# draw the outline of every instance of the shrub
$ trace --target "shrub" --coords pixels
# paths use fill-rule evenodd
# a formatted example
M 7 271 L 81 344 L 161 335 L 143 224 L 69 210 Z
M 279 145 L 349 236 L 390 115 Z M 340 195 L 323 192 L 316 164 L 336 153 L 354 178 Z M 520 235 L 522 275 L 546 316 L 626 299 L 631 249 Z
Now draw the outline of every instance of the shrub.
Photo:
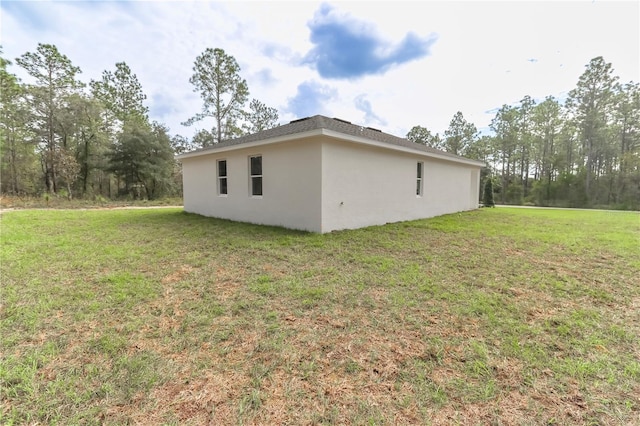
M 494 197 L 493 190 L 493 185 L 492 180 L 489 176 L 485 181 L 483 199 L 483 203 L 485 207 L 495 207 Z

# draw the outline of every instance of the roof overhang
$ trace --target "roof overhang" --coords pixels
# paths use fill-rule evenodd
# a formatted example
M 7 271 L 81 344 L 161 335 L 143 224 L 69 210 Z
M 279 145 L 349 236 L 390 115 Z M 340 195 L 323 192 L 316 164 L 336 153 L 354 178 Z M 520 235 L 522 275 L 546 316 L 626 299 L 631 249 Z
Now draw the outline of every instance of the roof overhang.
M 325 136 L 335 139 L 373 147 L 425 157 L 482 168 L 487 164 L 483 162 L 449 154 L 427 151 L 373 140 L 369 138 L 350 135 L 332 130 L 323 128 L 312 130 L 245 143 L 220 146 L 213 146 L 203 149 L 177 155 L 175 158 L 179 160 L 216 154 L 243 149 L 252 148 L 296 140 L 309 138 L 319 136 Z
M 349 135 L 326 129 L 322 129 L 324 135 L 334 138 L 388 150 L 398 151 L 410 154 L 423 156 L 429 158 L 433 158 L 445 161 L 460 163 L 478 167 L 484 167 L 485 163 L 480 161 L 468 159 L 463 157 L 449 155 L 451 154 L 426 151 L 389 143 L 376 141 L 368 138 Z
M 256 141 L 237 144 L 232 144 L 220 146 L 215 145 L 202 149 L 177 155 L 175 158 L 179 160 L 195 157 L 227 152 L 242 149 L 251 148 L 285 142 L 322 135 L 326 129 L 316 129 L 308 131 L 275 137 Z

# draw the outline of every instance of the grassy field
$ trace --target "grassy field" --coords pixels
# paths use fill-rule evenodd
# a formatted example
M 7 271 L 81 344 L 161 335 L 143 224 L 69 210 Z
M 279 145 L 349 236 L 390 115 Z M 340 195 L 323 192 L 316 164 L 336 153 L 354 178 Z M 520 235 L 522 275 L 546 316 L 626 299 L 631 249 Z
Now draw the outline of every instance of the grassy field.
M 65 197 L 45 194 L 43 197 L 37 197 L 23 196 L 25 197 L 0 195 L 0 209 L 10 210 L 17 209 L 58 209 L 109 208 L 132 207 L 171 206 L 181 206 L 183 202 L 183 198 L 165 198 L 154 200 L 112 200 L 99 196 L 92 198 L 82 198 L 69 200 Z
M 5 212 L 0 219 L 1 309 L 0 424 L 359 424 L 599 425 L 640 424 L 640 215 L 633 213 L 499 208 L 322 235 L 235 223 L 187 214 L 178 209 L 54 211 L 50 210 Z

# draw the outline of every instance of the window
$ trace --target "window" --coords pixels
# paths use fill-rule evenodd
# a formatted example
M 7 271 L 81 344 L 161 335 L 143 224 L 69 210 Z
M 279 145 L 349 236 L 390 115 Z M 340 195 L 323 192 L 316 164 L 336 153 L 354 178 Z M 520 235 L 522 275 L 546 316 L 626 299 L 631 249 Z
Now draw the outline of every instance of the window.
M 218 186 L 218 195 L 227 195 L 228 191 L 227 170 L 227 160 L 218 160 L 217 164 Z
M 250 194 L 253 196 L 263 196 L 262 181 L 262 156 L 251 156 L 250 159 Z
M 418 196 L 422 196 L 423 192 L 423 175 L 424 163 L 422 162 L 417 162 L 417 168 L 416 195 Z

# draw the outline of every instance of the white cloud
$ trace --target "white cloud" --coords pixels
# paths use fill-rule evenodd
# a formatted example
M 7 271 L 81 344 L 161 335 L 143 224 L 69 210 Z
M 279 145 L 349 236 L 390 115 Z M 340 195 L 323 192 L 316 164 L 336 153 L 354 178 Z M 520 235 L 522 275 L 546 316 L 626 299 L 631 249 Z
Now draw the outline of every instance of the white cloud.
M 387 122 L 376 114 L 373 110 L 371 103 L 367 98 L 365 94 L 362 94 L 355 97 L 354 102 L 355 108 L 364 113 L 363 124 L 370 125 L 387 125 Z
M 354 81 L 325 80 L 313 69 L 300 64 L 304 55 L 312 49 L 309 24 L 322 4 L 314 2 L 4 2 L 0 4 L 2 15 L 2 43 L 5 57 L 12 59 L 28 51 L 34 51 L 38 42 L 54 44 L 83 70 L 82 81 L 99 78 L 104 69 L 113 70 L 116 62 L 125 61 L 137 75 L 147 95 L 152 117 L 166 123 L 174 134 L 192 135 L 196 128 L 183 128 L 180 123 L 199 111 L 202 103 L 188 82 L 194 59 L 207 47 L 220 47 L 237 59 L 253 97 L 279 109 L 282 122 L 297 118 L 289 108 L 292 98 L 318 108 L 318 112 L 355 122 L 367 119 L 364 109 L 369 109 L 383 123 L 382 130 L 402 136 L 414 125 L 421 125 L 441 134 L 458 109 L 479 128 L 487 127 L 493 115 L 486 112 L 517 101 L 526 95 L 541 99 L 548 95 L 561 97 L 574 87 L 585 66 L 594 57 L 603 55 L 623 81 L 640 80 L 640 3 L 633 2 L 336 2 L 331 6 L 342 15 L 366 24 L 375 36 L 392 44 L 413 33 L 421 37 L 437 34 L 437 40 L 430 47 L 430 56 L 392 67 L 383 75 L 370 75 Z M 298 89 L 307 81 L 323 91 L 307 90 L 308 95 L 324 97 L 303 100 Z M 25 77 L 16 65 L 9 70 Z

